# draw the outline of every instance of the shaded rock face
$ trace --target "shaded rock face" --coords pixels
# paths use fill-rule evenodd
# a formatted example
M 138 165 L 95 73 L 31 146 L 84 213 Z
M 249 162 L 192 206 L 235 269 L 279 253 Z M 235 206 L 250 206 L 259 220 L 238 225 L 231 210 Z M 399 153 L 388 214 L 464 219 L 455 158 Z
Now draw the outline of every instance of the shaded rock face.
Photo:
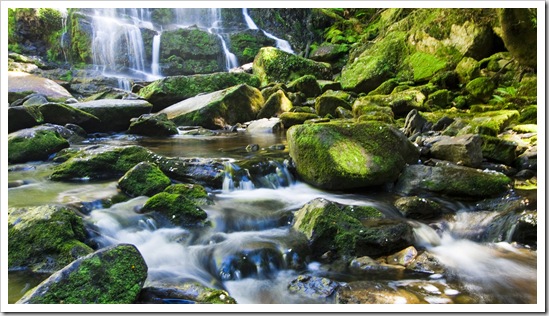
M 340 256 L 380 256 L 409 246 L 412 239 L 412 228 L 406 223 L 388 219 L 384 214 L 372 207 L 344 206 L 324 199 L 320 198 L 311 201 L 295 213 L 293 229 L 302 233 L 307 237 L 314 258 L 319 258 L 328 251 L 336 252 Z
M 8 163 L 18 163 L 30 161 L 47 160 L 49 156 L 65 148 L 69 147 L 69 142 L 62 136 L 59 133 L 54 126 L 37 126 L 37 127 L 20 130 L 8 135 Z
M 210 129 L 222 129 L 229 125 L 233 125 L 237 123 L 243 123 L 255 119 L 264 102 L 261 92 L 256 88 L 246 85 L 241 85 L 227 89 L 187 99 L 162 110 L 160 113 L 165 113 L 169 119 L 178 125 L 195 126 L 200 126 Z
M 84 226 L 81 218 L 76 215 L 75 210 L 67 206 L 47 205 L 29 208 L 9 208 L 8 213 L 8 269 L 27 268 L 39 272 L 55 272 L 79 257 L 86 255 L 93 251 L 90 247 L 83 243 L 85 236 Z
M 142 256 L 135 246 L 128 244 L 120 244 L 99 250 L 75 261 L 51 276 L 19 300 L 17 304 L 130 304 L 135 302 L 147 277 L 147 266 Z
M 254 58 L 262 47 L 273 46 L 277 43 L 272 39 L 264 35 L 262 31 L 258 29 L 248 29 L 246 30 L 237 32 L 233 32 L 229 34 L 230 44 L 229 50 L 235 54 L 240 64 L 245 64 L 253 62 Z
M 379 185 L 394 181 L 406 163 L 415 163 L 419 157 L 418 149 L 399 131 L 387 124 L 376 122 L 364 122 L 358 123 L 344 122 L 305 124 L 290 128 L 287 133 L 290 156 L 295 161 L 297 172 L 302 179 L 315 186 L 326 189 L 347 189 Z
M 270 118 L 274 116 L 277 116 L 285 112 L 289 111 L 293 108 L 293 104 L 287 97 L 283 90 L 278 90 L 269 96 L 258 114 L 258 119 L 265 118 Z
M 45 103 L 38 107 L 43 117 L 44 122 L 61 125 L 69 124 L 75 124 L 80 126 L 86 130 L 92 131 L 100 125 L 101 123 L 100 119 L 93 115 L 69 105 L 60 103 Z
M 10 106 L 7 111 L 8 119 L 8 133 L 10 133 L 23 129 L 32 127 L 39 124 L 43 122 L 43 117 L 37 106 Z
M 147 114 L 151 112 L 152 108 L 152 104 L 144 100 L 126 100 L 104 99 L 105 100 L 100 100 L 84 102 L 72 104 L 74 108 L 90 113 L 99 119 L 102 123 L 88 127 L 88 132 L 106 132 L 123 131 L 128 129 L 132 118 L 138 117 L 143 114 Z

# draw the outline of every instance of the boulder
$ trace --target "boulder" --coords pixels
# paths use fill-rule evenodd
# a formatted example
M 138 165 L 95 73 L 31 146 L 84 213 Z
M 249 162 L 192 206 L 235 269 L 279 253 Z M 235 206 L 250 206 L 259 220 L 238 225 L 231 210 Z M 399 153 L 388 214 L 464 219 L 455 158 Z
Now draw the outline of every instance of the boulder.
M 39 110 L 37 106 L 10 106 L 7 111 L 8 119 L 8 133 L 10 133 L 23 129 L 32 127 L 43 123 L 43 119 L 42 114 Z
M 84 256 L 92 252 L 91 248 L 84 243 L 86 235 L 82 219 L 75 214 L 76 210 L 68 206 L 54 205 L 45 205 L 36 207 L 20 208 L 9 208 L 7 220 L 8 238 L 8 263 L 6 268 L 11 269 L 27 268 L 36 272 L 55 272 L 79 257 Z
M 430 155 L 435 158 L 450 161 L 462 165 L 470 167 L 479 167 L 483 159 L 483 149 L 482 151 L 483 140 L 479 135 L 469 134 L 453 137 L 445 136 L 435 137 L 436 141 L 433 141 L 430 149 Z
M 234 125 L 237 123 L 243 123 L 255 119 L 264 102 L 263 96 L 259 90 L 253 87 L 244 84 L 230 88 L 194 97 L 180 102 L 162 110 L 158 113 L 165 113 L 169 119 L 178 125 L 197 126 L 201 126 L 208 129 L 223 129 L 229 125 Z
M 480 63 L 473 58 L 469 57 L 463 57 L 456 66 L 455 71 L 461 84 L 466 84 L 480 76 Z
M 102 249 L 76 260 L 51 276 L 21 298 L 17 303 L 22 304 L 128 304 L 135 303 L 146 279 L 148 268 L 142 256 L 135 246 L 128 244 L 119 244 Z
M 174 285 L 157 285 L 145 287 L 141 292 L 139 298 L 139 303 L 152 304 L 172 304 L 176 303 L 187 304 L 195 303 L 210 304 L 237 304 L 236 300 L 232 297 L 226 291 L 207 287 L 196 282 L 186 282 L 186 283 Z
M 512 141 L 505 140 L 497 137 L 482 135 L 482 156 L 487 159 L 508 165 L 512 165 L 516 158 L 517 143 Z
M 306 275 L 300 275 L 295 278 L 291 280 L 288 286 L 288 291 L 293 294 L 301 295 L 305 298 L 312 298 L 318 300 L 322 300 L 326 301 L 334 295 L 337 289 L 341 285 L 337 282 L 326 278 L 316 276 Z
M 141 210 L 142 213 L 155 212 L 161 215 L 175 225 L 186 227 L 199 226 L 204 225 L 207 215 L 205 211 L 199 207 L 191 200 L 186 198 L 185 195 L 175 193 L 161 192 L 148 199 Z
M 428 131 L 431 125 L 417 110 L 413 109 L 407 114 L 404 125 L 404 134 L 408 137 L 416 136 L 420 134 Z
M 73 97 L 67 90 L 52 80 L 44 78 L 34 75 L 22 72 L 16 72 L 8 71 L 8 102 L 10 103 L 31 94 L 36 93 L 44 95 L 49 101 L 56 102 L 62 102 Z
M 377 256 L 389 254 L 395 251 L 409 246 L 412 239 L 412 228 L 407 223 L 387 218 L 383 213 L 373 207 L 363 206 L 351 206 L 341 205 L 321 198 L 317 198 L 307 203 L 295 213 L 292 228 L 297 231 L 303 233 L 308 239 L 313 257 L 318 259 L 326 252 L 331 251 L 342 257 L 357 256 Z
M 38 108 L 42 115 L 44 122 L 61 125 L 69 124 L 69 123 L 78 125 L 88 131 L 92 131 L 98 126 L 100 126 L 101 122 L 96 116 L 66 104 L 49 102 L 41 105 Z
M 264 34 L 264 32 L 258 29 L 248 29 L 243 31 L 231 32 L 229 35 L 229 50 L 235 54 L 240 64 L 252 63 L 259 50 L 263 47 L 273 46 L 276 44 L 275 40 L 268 37 Z
M 411 111 L 415 109 L 420 112 L 424 107 L 425 96 L 419 89 L 410 89 L 404 91 L 394 92 L 389 95 L 370 95 L 359 98 L 353 104 L 353 110 L 357 117 L 356 113 L 360 107 L 375 105 L 379 106 L 388 107 L 392 110 L 395 117 L 404 117 Z
M 315 76 L 311 75 L 305 75 L 294 80 L 290 82 L 287 86 L 288 91 L 293 92 L 300 92 L 304 94 L 308 98 L 313 98 L 318 96 L 322 93 L 320 86 L 317 81 Z
M 437 193 L 452 196 L 476 198 L 481 198 L 498 195 L 503 193 L 508 189 L 511 179 L 499 172 L 478 169 L 446 163 L 438 163 L 433 166 L 419 165 L 418 164 L 405 167 L 396 184 L 395 191 L 407 195 L 412 195 L 424 193 Z
M 335 96 L 327 95 L 323 95 L 315 99 L 315 108 L 316 112 L 319 116 L 324 117 L 327 115 L 331 115 L 337 117 L 338 115 L 336 109 L 340 107 L 348 110 L 352 110 L 352 106 L 348 102 L 343 99 L 339 98 Z
M 492 96 L 494 91 L 497 86 L 491 78 L 485 77 L 479 77 L 472 80 L 465 86 L 465 90 L 473 97 L 481 102 L 485 103 L 489 101 Z
M 403 133 L 388 124 L 376 122 L 363 122 L 355 123 L 342 121 L 316 124 L 307 124 L 291 127 L 287 133 L 289 152 L 296 165 L 297 172 L 304 181 L 320 188 L 341 190 L 380 185 L 393 182 L 407 163 L 416 163 L 419 157 L 418 149 L 405 137 Z
M 91 101 L 72 104 L 71 106 L 79 110 L 84 111 L 98 118 L 101 122 L 97 125 L 90 125 L 87 130 L 89 132 L 111 132 L 124 131 L 128 129 L 132 118 L 138 117 L 143 114 L 147 114 L 151 112 L 152 106 L 150 103 L 144 100 L 129 100 L 107 99 Z
M 285 52 L 285 51 L 272 47 L 262 47 L 256 56 L 253 63 L 253 74 L 258 76 L 262 85 L 266 85 L 271 82 L 276 82 L 287 83 L 305 75 L 312 75 L 317 79 L 323 79 L 327 80 L 332 78 L 330 65 L 325 63 L 317 62 Z
M 397 265 L 392 264 L 388 264 L 379 259 L 375 260 L 368 256 L 363 256 L 352 260 L 349 265 L 350 270 L 356 273 L 357 272 L 360 274 L 372 273 L 395 274 L 402 274 L 404 267 Z
M 251 121 L 246 130 L 249 133 L 253 134 L 272 133 L 276 133 L 280 132 L 284 130 L 284 127 L 279 118 L 275 118 L 267 119 L 265 118 L 263 119 Z
M 179 183 L 177 184 L 173 184 L 165 188 L 164 191 L 165 192 L 173 194 L 180 194 L 184 196 L 195 204 L 198 205 L 209 205 L 214 203 L 203 186 L 195 184 L 187 184 Z
M 128 171 L 118 182 L 118 187 L 123 192 L 131 196 L 152 196 L 162 191 L 171 184 L 171 180 L 154 164 L 149 162 L 140 162 Z
M 299 125 L 304 123 L 306 121 L 312 119 L 318 118 L 318 115 L 314 114 L 315 113 L 295 112 L 285 112 L 280 115 L 279 118 L 285 128 L 287 129 L 295 125 Z
M 443 206 L 436 202 L 430 199 L 416 196 L 412 196 L 408 197 L 402 197 L 396 200 L 394 204 L 400 213 L 405 217 L 411 219 L 421 220 L 425 220 L 437 218 L 443 214 L 444 210 Z
M 339 288 L 336 294 L 336 303 L 339 304 L 411 304 L 426 303 L 419 298 L 414 293 L 403 290 L 387 284 L 382 281 L 353 281 Z
M 245 73 L 238 73 L 221 72 L 217 73 L 186 76 L 175 76 L 167 77 L 155 81 L 140 90 L 138 94 L 153 104 L 152 112 L 157 112 L 180 101 L 205 93 L 209 93 L 242 84 L 246 84 L 250 86 L 258 88 L 261 84 L 257 76 Z
M 158 137 L 166 136 L 175 135 L 179 134 L 177 127 L 173 122 L 168 119 L 167 114 L 163 113 L 159 113 L 157 114 L 144 114 L 136 118 L 132 119 L 129 127 L 127 132 L 130 134 L 134 134 L 146 136 L 160 136 Z
M 62 149 L 69 147 L 69 142 L 52 126 L 43 125 L 32 128 L 23 129 L 9 134 L 7 139 L 8 145 L 8 163 L 18 163 L 41 160 L 47 160 L 52 154 L 56 153 Z
M 277 116 L 285 112 L 289 111 L 293 108 L 293 104 L 287 97 L 283 90 L 277 90 L 276 92 L 270 95 L 265 103 L 259 112 L 257 116 L 258 119 L 266 118 L 270 118 L 274 116 Z M 264 95 L 263 92 L 262 90 L 262 95 Z

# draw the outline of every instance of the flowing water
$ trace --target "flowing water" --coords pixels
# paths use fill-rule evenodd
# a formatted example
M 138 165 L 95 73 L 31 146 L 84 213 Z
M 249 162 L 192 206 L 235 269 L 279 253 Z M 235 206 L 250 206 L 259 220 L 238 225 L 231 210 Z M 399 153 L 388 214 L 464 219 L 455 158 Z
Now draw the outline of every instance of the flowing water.
M 292 48 L 291 49 L 291 44 L 287 41 L 279 38 L 270 33 L 269 33 L 264 30 L 262 30 L 265 36 L 275 40 L 276 44 L 276 47 L 280 49 L 289 53 L 294 54 L 294 52 Z M 257 25 L 255 23 L 248 13 L 247 8 L 243 8 L 242 10 L 245 21 L 249 29 L 258 29 Z
M 179 135 L 168 138 L 139 137 L 120 134 L 91 138 L 79 145 L 102 144 L 119 145 L 138 144 L 164 156 L 224 158 L 226 173 L 223 187 L 209 190 L 214 204 L 201 206 L 207 213 L 211 225 L 193 229 L 176 227 L 154 214 L 142 214 L 136 211 L 145 203 L 148 197 L 138 197 L 106 207 L 100 202 L 117 194 L 116 181 L 64 183 L 48 181 L 53 163 L 32 163 L 9 166 L 8 203 L 10 207 L 21 207 L 53 203 L 67 203 L 83 205 L 82 216 L 96 243 L 101 246 L 119 243 L 130 243 L 136 245 L 147 263 L 149 273 L 146 285 L 171 284 L 193 280 L 210 287 L 224 289 L 240 303 L 332 303 L 334 299 L 320 299 L 291 294 L 287 285 L 300 274 L 306 274 L 326 277 L 344 284 L 355 281 L 374 281 L 395 288 L 408 287 L 421 284 L 427 302 L 438 303 L 463 302 L 463 294 L 475 303 L 536 303 L 537 257 L 535 251 L 518 248 L 506 242 L 495 243 L 470 240 L 467 236 L 492 218 L 495 214 L 473 212 L 474 205 L 449 200 L 444 203 L 454 213 L 438 225 L 413 221 L 417 247 L 433 254 L 447 269 L 445 275 L 411 272 L 367 274 L 353 272 L 345 267 L 310 260 L 306 240 L 290 228 L 294 212 L 306 203 L 319 197 L 347 205 L 372 205 L 391 217 L 400 216 L 392 204 L 397 197 L 390 193 L 371 190 L 358 193 L 328 192 L 314 188 L 295 179 L 283 160 L 287 155 L 285 134 L 252 135 L 244 133 L 220 136 L 197 136 Z M 14 302 L 29 288 L 47 276 L 14 271 L 9 274 L 10 302 Z M 272 156 L 270 171 L 259 175 L 247 173 L 248 178 L 235 183 L 230 176 L 238 169 L 243 170 L 241 161 Z M 257 144 L 260 150 L 252 152 L 245 150 L 248 144 Z

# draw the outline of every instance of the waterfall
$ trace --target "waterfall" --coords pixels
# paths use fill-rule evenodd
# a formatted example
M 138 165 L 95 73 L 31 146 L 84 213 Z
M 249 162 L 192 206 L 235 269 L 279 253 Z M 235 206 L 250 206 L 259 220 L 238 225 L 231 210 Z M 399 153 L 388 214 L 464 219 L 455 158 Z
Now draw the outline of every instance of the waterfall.
M 265 30 L 261 30 L 264 34 L 266 36 L 276 41 L 276 47 L 282 50 L 292 54 L 295 54 L 291 47 L 291 45 L 288 41 L 278 38 L 270 33 L 266 32 Z M 245 20 L 249 29 L 258 29 L 257 25 L 255 24 L 249 15 L 247 11 L 247 8 L 243 8 L 242 10 L 244 17 Z
M 160 50 L 160 46 L 161 32 L 160 32 L 153 37 L 152 50 L 152 57 L 151 70 L 152 74 L 156 76 L 160 76 L 159 63 Z
M 221 41 L 223 50 L 224 52 L 226 63 L 226 69 L 227 71 L 233 68 L 235 68 L 239 66 L 237 58 L 235 54 L 231 53 L 227 47 L 226 41 L 225 40 L 221 34 L 217 34 Z

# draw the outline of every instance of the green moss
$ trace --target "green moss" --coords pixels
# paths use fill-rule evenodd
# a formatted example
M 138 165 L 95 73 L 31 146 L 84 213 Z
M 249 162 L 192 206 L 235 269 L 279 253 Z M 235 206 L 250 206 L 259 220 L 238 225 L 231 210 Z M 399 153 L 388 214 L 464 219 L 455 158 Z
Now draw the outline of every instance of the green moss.
M 79 63 L 88 64 L 92 63 L 92 40 L 91 35 L 85 27 L 87 25 L 86 16 L 74 9 L 68 9 L 68 20 L 70 39 L 70 58 L 74 64 L 78 64 Z
M 17 136 L 17 134 L 12 134 L 8 135 L 8 163 L 14 163 L 38 160 L 47 160 L 50 155 L 64 148 L 69 147 L 68 141 L 59 135 L 56 131 L 50 130 L 35 130 L 33 136 L 29 137 L 25 137 Z
M 507 165 L 511 165 L 514 161 L 516 157 L 517 144 L 513 142 L 503 140 L 499 138 L 490 136 L 482 135 L 482 152 L 483 158 L 489 159 L 498 162 L 503 163 Z
M 442 70 L 446 67 L 446 62 L 443 60 L 433 55 L 418 51 L 411 55 L 408 60 L 413 70 L 413 80 L 416 82 L 421 82 L 426 81 L 432 78 L 434 74 Z
M 487 77 L 480 77 L 475 79 L 474 79 L 467 84 L 465 88 L 467 92 L 475 98 L 486 102 L 492 96 L 494 89 L 495 91 L 496 86 L 492 79 Z
M 163 215 L 174 224 L 180 226 L 194 226 L 198 224 L 202 224 L 207 217 L 206 212 L 199 207 L 191 200 L 180 194 L 174 194 L 165 192 L 161 192 L 148 199 L 142 210 L 144 212 L 150 212 L 155 211 Z
M 185 184 L 179 183 L 181 184 L 174 184 L 169 186 L 165 188 L 164 192 L 172 194 L 179 194 L 184 196 L 198 205 L 212 204 L 213 203 L 210 198 L 206 190 L 203 186 L 196 184 Z
M 147 162 L 141 162 L 127 172 L 118 182 L 118 187 L 123 191 L 131 196 L 142 196 L 140 195 L 151 196 L 160 192 L 170 185 L 171 181 L 155 164 Z
M 318 115 L 317 115 L 313 113 L 295 112 L 286 112 L 279 115 L 279 118 L 286 129 L 291 127 L 292 126 L 302 124 L 306 121 L 312 119 L 318 118 Z

